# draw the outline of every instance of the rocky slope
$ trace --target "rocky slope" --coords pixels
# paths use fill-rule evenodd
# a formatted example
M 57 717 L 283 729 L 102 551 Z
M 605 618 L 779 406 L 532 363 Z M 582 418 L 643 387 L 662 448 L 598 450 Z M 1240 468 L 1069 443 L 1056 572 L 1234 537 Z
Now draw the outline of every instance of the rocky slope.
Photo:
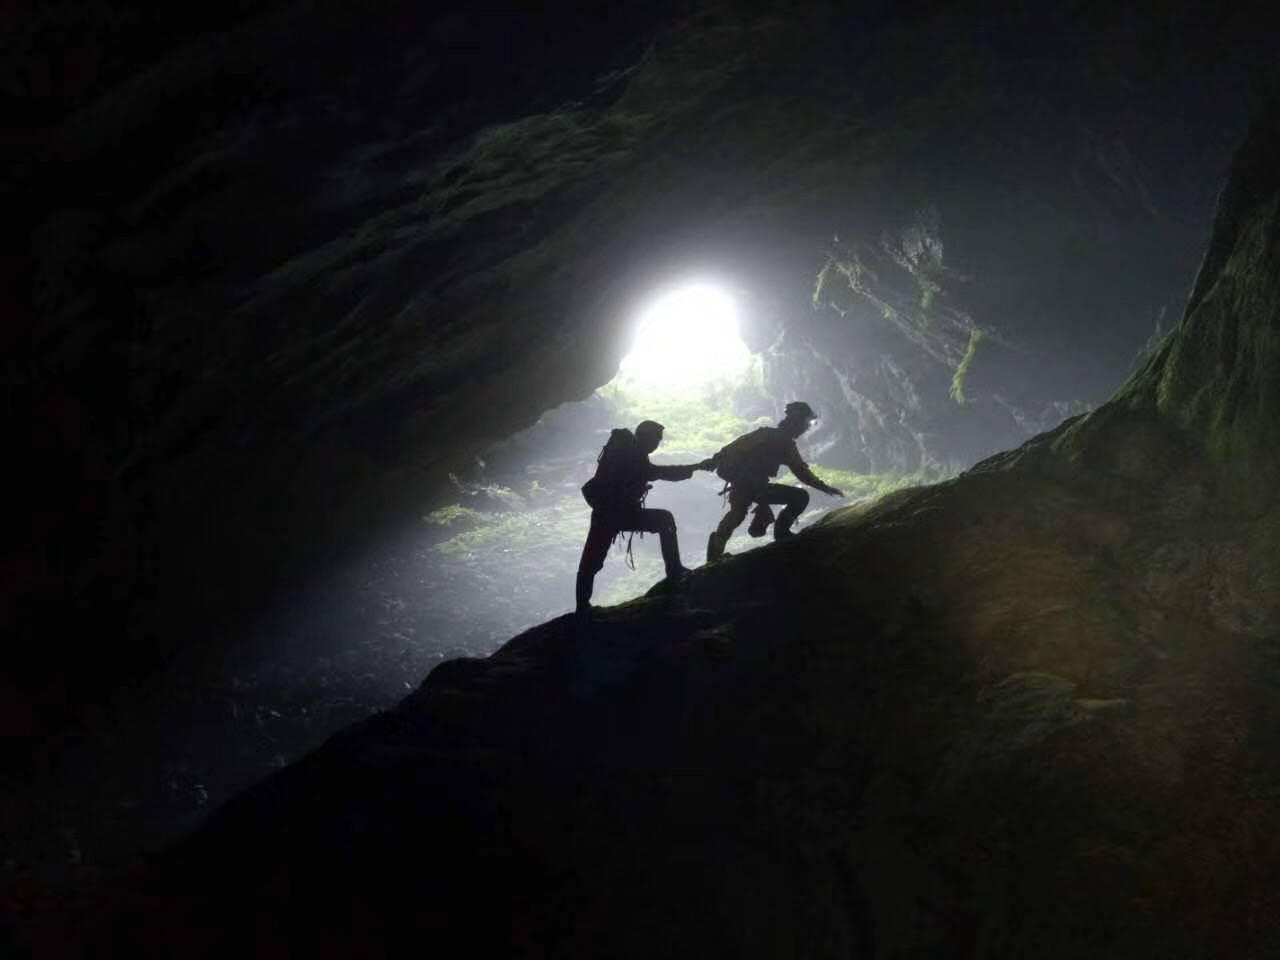
M 150 885 L 103 935 L 115 946 L 215 956 L 248 942 L 338 955 L 386 951 L 406 936 L 437 952 L 511 956 L 1272 957 L 1280 932 L 1280 509 L 1274 484 L 1280 335 L 1280 111 L 1260 118 L 1237 160 L 1189 310 L 1176 332 L 1113 402 L 945 484 L 895 493 L 870 507 L 841 512 L 798 538 L 699 570 L 687 596 L 654 596 L 600 613 L 588 632 L 564 617 L 517 637 L 491 658 L 444 663 L 399 708 L 360 724 L 227 806 L 150 873 Z

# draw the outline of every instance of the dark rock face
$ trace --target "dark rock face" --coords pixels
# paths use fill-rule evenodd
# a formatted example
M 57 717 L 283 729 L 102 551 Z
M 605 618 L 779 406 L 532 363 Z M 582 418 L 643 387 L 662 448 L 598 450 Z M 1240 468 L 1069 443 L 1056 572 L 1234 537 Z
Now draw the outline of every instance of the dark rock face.
M 1280 126 L 1272 113 L 1262 115 L 1234 163 L 1229 187 L 1221 199 L 1217 220 L 1218 234 L 1232 238 L 1213 247 L 1203 266 L 1189 305 L 1189 316 L 1180 336 L 1169 340 L 1124 393 L 1133 407 L 1153 406 L 1206 438 L 1212 452 L 1248 487 L 1261 490 L 1274 485 L 1277 451 L 1280 447 L 1280 354 L 1274 324 L 1256 323 L 1253 318 L 1280 316 L 1280 207 L 1272 187 L 1275 157 L 1280 153 Z
M 517 637 L 492 658 L 446 663 L 395 710 L 362 723 L 226 807 L 152 875 L 159 885 L 140 901 L 146 927 L 113 926 L 114 946 L 223 953 L 248 936 L 339 954 L 378 952 L 412 931 L 440 950 L 516 956 L 1266 957 L 1277 942 L 1280 790 L 1280 506 L 1274 485 L 1251 489 L 1237 466 L 1268 475 L 1278 454 L 1258 416 L 1270 408 L 1280 322 L 1274 291 L 1280 170 L 1275 109 L 1258 122 L 1239 159 L 1189 311 L 1172 337 L 1113 402 L 945 484 L 895 493 L 868 508 L 847 510 L 794 540 L 699 570 L 687 596 L 655 596 L 601 613 L 586 633 L 565 617 Z M 1230 339 L 1249 348 L 1206 356 L 1196 346 Z

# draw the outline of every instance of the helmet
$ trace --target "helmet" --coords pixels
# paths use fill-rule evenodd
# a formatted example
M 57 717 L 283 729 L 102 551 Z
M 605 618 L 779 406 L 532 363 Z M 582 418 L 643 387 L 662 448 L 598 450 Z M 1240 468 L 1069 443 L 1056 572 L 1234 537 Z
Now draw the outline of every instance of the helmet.
M 818 419 L 818 416 L 808 404 L 802 401 L 793 401 L 785 406 L 784 410 L 786 419 L 799 420 L 803 420 L 807 422 Z
M 638 440 L 642 440 L 649 439 L 655 441 L 660 440 L 662 434 L 665 429 L 663 425 L 655 421 L 650 420 L 646 420 L 639 423 L 635 429 L 635 435 Z

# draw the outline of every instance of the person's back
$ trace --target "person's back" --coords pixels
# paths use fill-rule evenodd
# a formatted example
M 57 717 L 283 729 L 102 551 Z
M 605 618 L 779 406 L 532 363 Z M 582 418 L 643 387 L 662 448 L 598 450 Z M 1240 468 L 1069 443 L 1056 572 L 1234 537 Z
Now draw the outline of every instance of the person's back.
M 636 436 L 630 430 L 619 428 L 613 430 L 598 459 L 596 473 L 582 488 L 584 497 L 593 509 L 621 512 L 641 507 L 646 493 L 650 487 L 648 480 L 653 467 Z
M 717 475 L 730 484 L 739 483 L 749 483 L 776 477 L 782 465 L 799 456 L 794 439 L 777 426 L 763 426 L 734 440 L 719 452 L 715 458 Z

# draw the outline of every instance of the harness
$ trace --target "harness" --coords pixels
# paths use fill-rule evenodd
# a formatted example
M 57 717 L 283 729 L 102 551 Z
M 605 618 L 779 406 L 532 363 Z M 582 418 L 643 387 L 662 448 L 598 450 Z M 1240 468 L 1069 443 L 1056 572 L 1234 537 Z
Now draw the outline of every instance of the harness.
M 632 571 L 636 570 L 633 548 L 633 540 L 638 533 L 643 541 L 644 531 L 619 529 L 614 535 L 611 541 L 611 546 L 617 546 L 624 554 L 624 562 Z M 648 494 L 652 488 L 652 484 L 646 484 L 643 492 L 640 497 L 636 507 L 637 511 L 645 509 Z M 626 538 L 625 550 L 621 543 L 624 535 Z
M 620 540 L 626 533 L 627 539 L 624 556 L 624 564 L 634 572 L 636 567 L 633 551 L 633 541 L 637 531 L 620 531 L 615 536 L 613 543 L 617 545 L 621 548 Z M 643 532 L 640 532 L 641 538 L 643 538 Z

